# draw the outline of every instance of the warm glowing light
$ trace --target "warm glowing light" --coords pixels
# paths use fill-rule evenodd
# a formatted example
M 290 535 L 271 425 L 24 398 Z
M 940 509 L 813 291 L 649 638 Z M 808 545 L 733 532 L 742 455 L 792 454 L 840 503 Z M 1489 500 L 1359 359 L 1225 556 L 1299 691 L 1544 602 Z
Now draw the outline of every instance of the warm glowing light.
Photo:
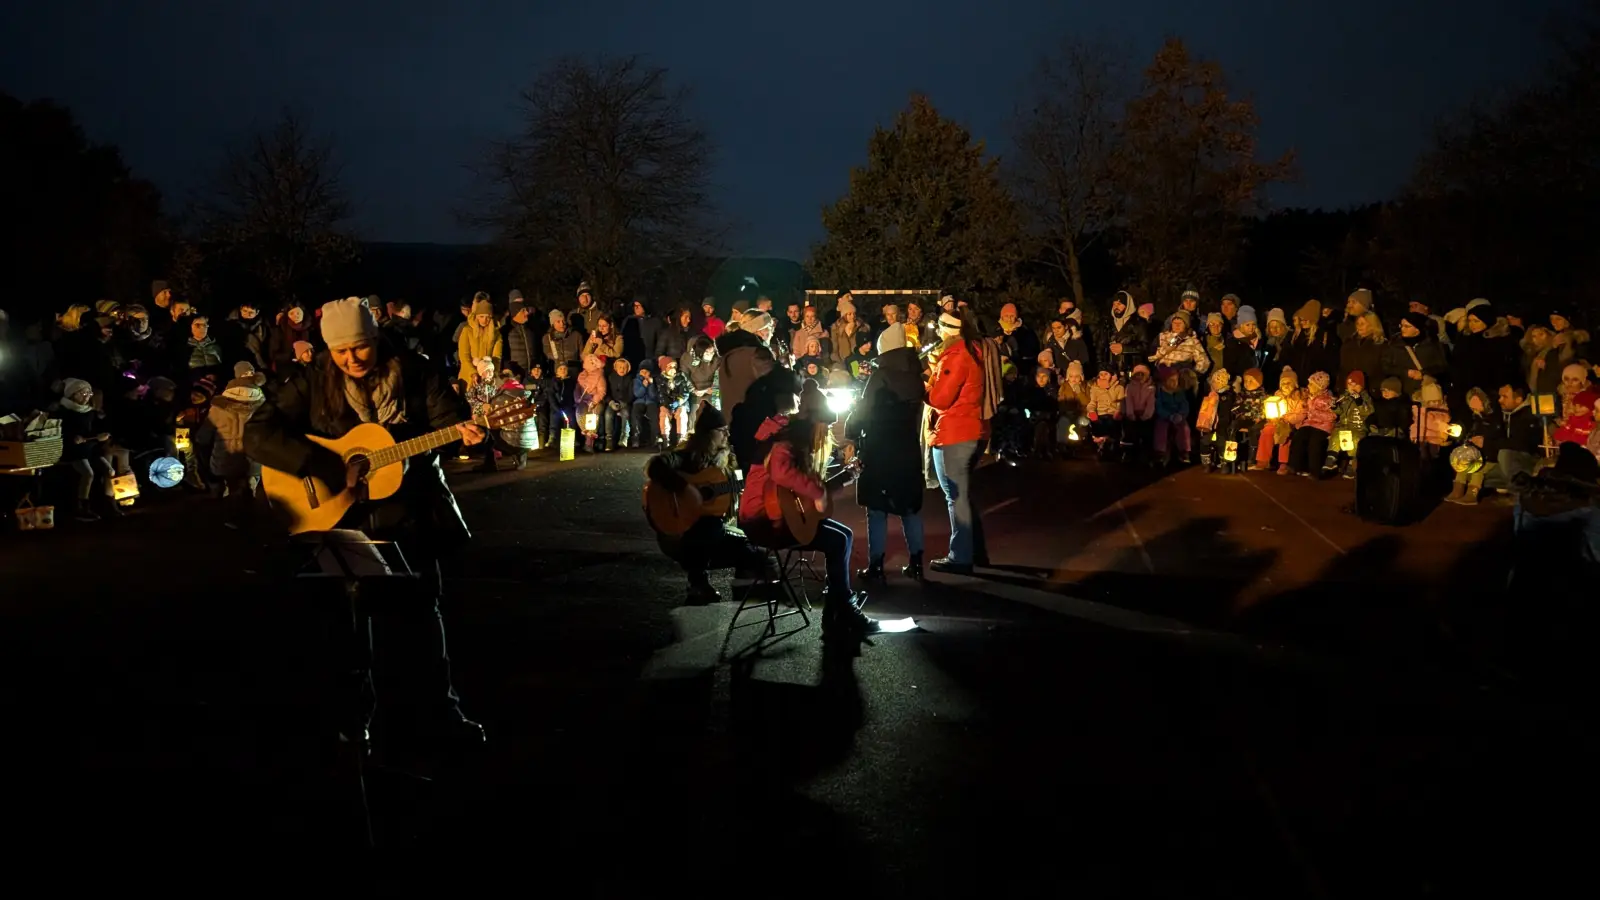
M 187 428 L 177 428 L 175 431 L 174 444 L 176 451 L 181 454 L 191 452 L 192 446 L 190 436 L 190 430 Z
M 855 401 L 854 390 L 849 388 L 831 388 L 824 391 L 830 412 L 839 415 L 847 414 L 851 409 Z
M 1227 441 L 1224 446 L 1223 459 L 1228 462 L 1233 462 L 1237 460 L 1238 456 L 1238 441 Z
M 559 460 L 564 461 L 571 461 L 575 459 L 576 431 L 570 428 L 561 429 L 559 441 Z
M 1286 399 L 1278 395 L 1273 395 L 1266 398 L 1264 402 L 1264 414 L 1267 419 L 1274 420 L 1281 418 L 1287 411 L 1287 404 Z
M 587 432 L 593 433 L 598 431 L 599 417 L 598 413 L 586 413 L 583 419 L 583 429 Z
M 1463 431 L 1461 424 L 1451 424 L 1448 429 L 1449 436 L 1453 438 L 1461 438 Z
M 1338 433 L 1338 446 L 1340 451 L 1347 453 L 1355 451 L 1355 441 L 1353 433 L 1347 429 L 1341 429 Z

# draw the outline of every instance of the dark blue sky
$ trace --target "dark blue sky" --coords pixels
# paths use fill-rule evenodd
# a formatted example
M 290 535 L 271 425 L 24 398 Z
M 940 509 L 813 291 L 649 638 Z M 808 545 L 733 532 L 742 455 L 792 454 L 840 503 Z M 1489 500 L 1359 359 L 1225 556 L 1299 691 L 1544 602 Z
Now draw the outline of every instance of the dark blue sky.
M 27 99 L 50 96 L 71 106 L 92 138 L 120 145 L 129 163 L 179 202 L 216 163 L 220 146 L 272 120 L 287 103 L 335 138 L 364 238 L 399 241 L 461 241 L 477 237 L 458 228 L 452 212 L 472 190 L 466 167 L 484 141 L 515 129 L 515 94 L 546 61 L 565 53 L 644 53 L 696 88 L 696 108 L 720 146 L 715 185 L 725 210 L 737 223 L 732 252 L 801 258 L 820 232 L 819 207 L 846 189 L 848 168 L 864 160 L 866 138 L 919 90 L 1003 153 L 1010 114 L 1036 55 L 1070 34 L 1111 40 L 1142 64 L 1169 33 L 1225 65 L 1237 88 L 1256 97 L 1265 153 L 1296 147 L 1304 179 L 1274 195 L 1281 205 L 1339 206 L 1385 198 L 1404 181 L 1435 120 L 1475 96 L 1527 80 L 1544 52 L 1539 29 L 1556 0 L 1344 0 L 1332 4 L 1273 0 L 1130 0 L 1084 3 L 1065 0 L 895 0 L 790 4 L 629 0 L 595 3 L 248 0 L 153 2 L 6 3 L 0 11 L 0 88 Z

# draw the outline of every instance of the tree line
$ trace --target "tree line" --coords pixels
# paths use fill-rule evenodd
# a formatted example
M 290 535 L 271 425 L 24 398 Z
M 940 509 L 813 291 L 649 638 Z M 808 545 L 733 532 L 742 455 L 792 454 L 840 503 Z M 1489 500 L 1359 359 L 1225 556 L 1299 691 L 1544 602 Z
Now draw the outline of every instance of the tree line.
M 820 210 L 824 234 L 806 262 L 813 283 L 825 287 L 940 289 L 1014 300 L 1036 316 L 1052 313 L 1060 296 L 1090 307 L 1119 288 L 1161 304 L 1189 289 L 1283 294 L 1272 302 L 1340 296 L 1357 286 L 1454 305 L 1477 295 L 1584 306 L 1596 291 L 1580 246 L 1596 217 L 1597 129 L 1587 112 L 1600 90 L 1600 0 L 1588 0 L 1580 14 L 1559 24 L 1555 58 L 1534 84 L 1492 105 L 1476 105 L 1445 121 L 1401 194 L 1387 203 L 1333 212 L 1268 209 L 1270 186 L 1298 177 L 1292 152 L 1261 159 L 1255 106 L 1231 87 L 1223 67 L 1170 38 L 1141 69 L 1115 47 L 1070 39 L 1037 64 L 1011 124 L 1012 152 L 1002 159 L 921 95 L 872 135 L 840 198 Z M 343 293 L 361 250 L 334 146 L 290 112 L 240 145 L 226 148 L 204 190 L 175 208 L 127 168 L 116 148 L 91 143 L 64 107 L 0 95 L 0 169 L 8 218 L 22 226 L 2 250 L 11 278 L 6 304 L 50 308 L 95 295 L 137 300 L 151 277 L 164 277 L 185 296 L 273 306 Z M 716 148 L 685 87 L 663 68 L 634 57 L 561 59 L 539 74 L 519 96 L 520 127 L 484 149 L 475 166 L 477 189 L 458 212 L 462 222 L 493 236 L 483 258 L 484 276 L 563 303 L 581 280 L 606 297 L 638 293 L 676 300 L 702 292 L 729 230 L 711 195 Z

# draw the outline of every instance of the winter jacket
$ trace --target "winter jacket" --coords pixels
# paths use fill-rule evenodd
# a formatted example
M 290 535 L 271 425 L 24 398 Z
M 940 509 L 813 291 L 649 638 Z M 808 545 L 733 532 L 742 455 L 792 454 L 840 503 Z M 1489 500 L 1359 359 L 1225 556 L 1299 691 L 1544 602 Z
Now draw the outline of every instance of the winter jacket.
M 1333 394 L 1326 389 L 1316 394 L 1307 396 L 1305 403 L 1305 416 L 1303 426 L 1316 429 L 1325 433 L 1331 433 L 1336 419 L 1334 408 L 1335 400 Z
M 602 335 L 597 329 L 590 331 L 584 343 L 583 355 L 595 355 L 600 357 L 608 367 L 613 360 L 624 357 L 622 335 L 614 330 L 608 335 Z
M 506 363 L 513 364 L 521 375 L 531 371 L 532 365 L 541 358 L 538 337 L 532 325 L 508 320 L 503 330 L 504 359 Z
M 651 315 L 647 312 L 644 316 L 631 316 L 624 320 L 622 330 L 624 345 L 624 354 L 636 368 L 655 368 L 657 356 L 655 352 L 661 333 L 666 329 L 666 323 L 658 317 Z
M 1126 384 L 1122 417 L 1131 421 L 1151 421 L 1155 414 L 1155 385 L 1147 379 L 1133 378 Z
M 222 478 L 244 478 L 251 474 L 251 464 L 245 453 L 245 426 L 253 414 L 265 401 L 265 395 L 260 387 L 231 387 L 213 399 L 207 418 L 215 429 L 216 435 L 209 464 L 212 474 Z
M 1186 393 L 1181 390 L 1175 391 L 1169 391 L 1164 388 L 1156 393 L 1154 414 L 1157 420 L 1175 421 L 1188 418 L 1189 405 Z
M 476 360 L 484 358 L 491 358 L 497 371 L 504 354 L 504 344 L 500 333 L 492 321 L 488 326 L 479 327 L 474 321 L 469 321 L 461 330 L 457 341 L 458 365 L 457 378 L 470 385 L 477 380 Z
M 739 518 L 741 523 L 771 523 L 782 520 L 770 516 L 766 504 L 767 494 L 772 485 L 787 488 L 803 499 L 813 501 L 821 499 L 826 493 L 821 482 L 798 468 L 788 441 L 772 440 L 788 423 L 787 416 L 769 417 L 758 427 L 755 436 L 758 441 L 771 441 L 771 448 L 763 460 L 753 461 L 749 467 L 740 501 Z
M 1366 434 L 1368 421 L 1375 409 L 1371 396 L 1364 391 L 1358 394 L 1344 393 L 1334 404 L 1335 420 L 1335 427 L 1340 430 L 1349 430 L 1357 439 Z
M 981 353 L 987 348 L 976 342 L 970 347 L 967 342 L 958 338 L 947 341 L 940 349 L 928 383 L 928 405 L 938 412 L 930 444 L 937 447 L 984 439 L 988 433 L 988 422 L 981 417 L 984 395 L 984 370 L 981 362 L 973 353 L 973 346 Z
M 711 389 L 714 384 L 719 362 L 714 353 L 710 354 L 710 360 L 706 359 L 707 352 L 714 349 L 714 342 L 703 334 L 694 336 L 689 342 L 689 349 L 680 359 L 680 371 L 688 377 L 692 390 L 702 393 Z
M 634 377 L 631 371 L 631 367 L 625 365 L 622 373 L 616 372 L 614 367 L 608 367 L 605 374 L 606 384 L 606 401 L 612 408 L 625 410 L 630 409 L 634 398 Z
M 1450 372 L 1442 348 L 1438 342 L 1425 335 L 1415 339 L 1397 338 L 1384 344 L 1382 361 L 1384 377 L 1399 377 L 1403 385 L 1401 393 L 1402 397 L 1409 397 L 1421 389 L 1421 380 L 1412 378 L 1408 372 L 1418 369 L 1419 362 L 1421 374 L 1441 380 Z M 1412 354 L 1416 355 L 1416 361 L 1412 361 Z
M 743 402 L 751 385 L 776 367 L 776 360 L 769 348 L 762 344 L 759 336 L 740 330 L 734 330 L 724 334 L 715 341 L 719 357 L 717 370 L 722 411 L 731 418 L 732 411 Z
M 569 327 L 565 331 L 558 332 L 553 328 L 546 333 L 541 342 L 544 356 L 552 366 L 564 362 L 570 365 L 581 359 L 584 342 L 582 335 Z
M 1086 413 L 1090 419 L 1096 420 L 1103 416 L 1115 418 L 1120 417 L 1125 396 L 1125 391 L 1122 385 L 1114 379 L 1109 387 L 1102 387 L 1097 380 L 1090 387 L 1090 398 Z
M 607 393 L 606 368 L 598 356 L 589 355 L 584 357 L 582 370 L 576 378 L 575 401 L 577 411 L 580 415 L 597 411 L 606 398 Z
M 870 328 L 864 321 L 857 319 L 851 324 L 840 318 L 829 331 L 832 347 L 831 359 L 835 362 L 845 362 L 856 351 L 860 344 L 870 340 Z
M 647 381 L 645 369 L 641 371 L 633 377 L 633 402 L 659 406 L 661 402 L 660 386 L 657 378 L 653 376 Z
M 1379 384 L 1384 376 L 1383 358 L 1385 345 L 1382 341 L 1369 338 L 1353 338 L 1343 342 L 1340 348 L 1340 357 L 1339 371 L 1329 375 L 1336 375 L 1337 380 L 1331 387 L 1342 392 L 1351 372 L 1359 371 L 1363 373 L 1366 385 L 1373 386 Z
M 1494 460 L 1502 450 L 1531 454 L 1538 454 L 1543 438 L 1543 427 L 1529 402 L 1525 401 L 1511 412 L 1500 411 L 1494 416 L 1495 428 L 1492 437 L 1486 439 L 1484 449 L 1486 459 Z
M 886 351 L 871 374 L 861 396 L 845 422 L 845 437 L 855 442 L 858 457 L 864 463 L 856 487 L 857 502 L 865 508 L 903 515 L 920 512 L 924 494 L 922 436 L 921 424 L 924 405 L 924 393 L 919 357 L 911 347 Z
M 657 372 L 655 376 L 660 403 L 670 409 L 675 410 L 684 407 L 693 391 L 689 380 L 683 373 L 675 368 L 670 376 L 662 372 Z

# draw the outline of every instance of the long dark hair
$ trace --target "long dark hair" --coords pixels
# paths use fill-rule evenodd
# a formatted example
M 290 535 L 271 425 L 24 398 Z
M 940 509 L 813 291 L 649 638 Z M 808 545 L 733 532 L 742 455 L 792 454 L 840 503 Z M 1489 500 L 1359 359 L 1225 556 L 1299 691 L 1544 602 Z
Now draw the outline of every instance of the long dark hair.
M 342 415 L 347 406 L 344 389 L 345 374 L 334 361 L 331 350 L 321 355 L 321 389 L 314 392 L 314 419 L 329 422 L 337 421 Z M 380 336 L 371 341 L 377 352 L 373 368 L 360 380 L 365 385 L 383 377 L 396 353 L 392 345 L 384 337 Z

